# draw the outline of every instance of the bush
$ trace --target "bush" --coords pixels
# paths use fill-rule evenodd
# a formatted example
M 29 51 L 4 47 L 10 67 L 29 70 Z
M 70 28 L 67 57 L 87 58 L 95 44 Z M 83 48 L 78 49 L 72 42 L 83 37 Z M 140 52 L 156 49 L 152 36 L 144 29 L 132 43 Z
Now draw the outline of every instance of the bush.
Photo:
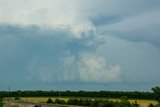
M 0 102 L 4 101 L 3 100 L 3 98 L 0 98 Z
M 82 106 L 87 106 L 91 105 L 91 100 L 87 99 L 84 99 L 82 102 Z
M 81 99 L 78 100 L 78 105 L 82 105 L 83 104 L 83 100 Z
M 155 87 L 151 89 L 154 93 L 154 97 L 157 102 L 158 100 L 159 105 L 160 103 L 160 87 L 156 86 L 158 87 Z
M 3 107 L 3 103 L 0 102 L 0 107 Z
M 122 95 L 121 100 L 118 105 L 120 106 L 118 107 L 132 107 L 131 103 L 129 102 L 129 98 L 125 96 L 123 96 Z
M 156 107 L 160 107 L 160 104 L 155 105 L 157 106 L 153 106 Z
M 112 101 L 107 100 L 103 100 L 98 106 L 99 107 L 115 107 L 115 103 Z
M 138 102 L 136 101 L 131 105 L 134 107 L 140 107 L 140 105 L 136 103 Z
M 154 107 L 154 106 L 151 102 L 148 107 Z
M 128 99 L 127 97 L 123 97 L 122 96 L 121 101 L 117 101 L 113 102 L 115 101 L 103 100 L 99 100 L 83 99 L 69 99 L 67 102 L 63 100 L 57 99 L 56 98 L 54 103 L 51 99 L 49 99 L 47 101 L 47 103 L 63 104 L 74 105 L 86 106 L 91 107 L 139 107 L 139 103 L 138 105 L 136 100 L 135 102 L 131 104 Z M 157 107 L 159 107 L 158 105 Z
M 124 96 L 123 96 L 120 98 L 121 102 L 128 101 L 130 99 L 128 97 Z
M 55 99 L 55 104 L 66 104 L 66 101 L 58 99 Z
M 16 100 L 20 100 L 20 97 L 17 96 L 13 99 Z
M 93 107 L 98 107 L 100 102 L 100 100 L 93 100 L 95 101 L 91 101 L 90 106 Z
M 3 98 L 0 97 L 0 107 L 3 107 L 3 103 L 1 102 L 3 102 Z
M 115 102 L 107 100 L 97 100 L 83 99 L 69 99 L 67 102 L 68 105 L 78 105 L 92 107 L 139 107 L 139 104 L 137 104 L 136 100 L 135 103 L 131 104 L 128 100 L 128 98 L 124 97 L 123 98 L 122 96 L 121 101 L 117 101 Z M 58 101 L 57 99 L 56 103 Z
M 67 102 L 68 105 L 77 105 L 86 106 L 90 106 L 92 102 L 92 100 L 84 99 L 69 99 Z
M 69 99 L 67 102 L 67 104 L 72 105 L 81 105 L 79 103 L 81 103 L 82 104 L 83 101 L 82 100 L 74 99 Z M 81 102 L 79 102 L 79 101 L 80 101 Z
M 53 103 L 52 99 L 49 98 L 46 103 Z

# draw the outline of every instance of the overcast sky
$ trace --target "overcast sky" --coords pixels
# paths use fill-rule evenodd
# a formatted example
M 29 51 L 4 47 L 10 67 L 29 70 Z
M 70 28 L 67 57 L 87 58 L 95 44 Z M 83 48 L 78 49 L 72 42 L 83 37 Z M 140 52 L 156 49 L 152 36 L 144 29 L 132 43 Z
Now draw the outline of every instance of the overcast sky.
M 0 0 L 0 90 L 7 90 L 9 85 L 11 85 L 12 90 L 30 90 L 34 89 L 51 90 L 109 90 L 140 91 L 149 91 L 152 87 L 160 85 L 160 0 Z

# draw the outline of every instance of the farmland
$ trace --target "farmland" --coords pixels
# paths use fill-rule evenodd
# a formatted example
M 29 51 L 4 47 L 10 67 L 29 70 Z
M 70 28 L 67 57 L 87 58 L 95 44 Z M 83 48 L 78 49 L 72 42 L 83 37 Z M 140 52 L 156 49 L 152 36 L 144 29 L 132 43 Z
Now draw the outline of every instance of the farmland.
M 22 97 L 21 99 L 22 101 L 35 102 L 40 102 L 44 103 L 49 99 L 47 98 L 51 98 L 53 101 L 59 97 Z M 155 105 L 158 103 L 156 101 L 152 100 L 138 99 L 132 99 L 128 100 L 132 103 L 135 103 L 133 102 L 138 101 L 136 102 L 142 106 L 143 106 L 147 107 L 150 103 L 151 105 L 151 103 Z M 75 97 L 78 99 L 93 99 L 91 100 L 98 99 L 103 99 L 104 100 L 108 98 L 94 98 L 80 97 Z M 71 98 L 67 97 L 62 97 L 58 99 L 62 100 L 67 101 Z M 112 98 L 111 98 L 107 100 L 114 101 L 120 101 L 120 99 Z

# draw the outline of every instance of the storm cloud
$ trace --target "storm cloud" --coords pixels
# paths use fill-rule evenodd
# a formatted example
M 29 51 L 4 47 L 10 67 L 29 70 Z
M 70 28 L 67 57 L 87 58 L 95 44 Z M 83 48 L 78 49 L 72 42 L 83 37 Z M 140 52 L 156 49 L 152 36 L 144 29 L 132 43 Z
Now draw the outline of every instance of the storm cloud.
M 24 71 L 28 75 L 26 79 L 39 81 L 44 82 L 54 82 L 81 81 L 85 81 L 85 78 L 83 78 L 83 75 L 87 75 L 88 81 L 86 82 L 102 82 L 117 81 L 120 75 L 120 69 L 115 66 L 117 68 L 112 67 L 110 71 L 103 67 L 107 67 L 106 62 L 101 60 L 105 60 L 102 56 L 100 60 L 98 56 L 94 54 L 96 47 L 103 43 L 103 40 L 97 39 L 97 35 L 85 35 L 85 37 L 80 38 L 76 38 L 69 32 L 65 30 L 58 30 L 44 31 L 38 28 L 34 27 L 20 28 L 21 27 L 1 25 L 1 30 L 1 48 L 2 53 L 0 54 L 1 58 L 1 63 L 6 62 L 2 67 L 6 67 L 7 63 L 12 63 L 17 64 L 15 70 L 21 68 L 23 65 L 22 71 L 11 71 L 10 67 L 5 70 L 10 73 L 8 74 L 12 74 Z M 98 80 L 94 80 L 91 75 L 95 75 L 99 74 Z M 111 79 L 102 80 L 105 75 Z M 85 63 L 85 67 L 81 66 Z M 83 72 L 82 69 L 86 69 Z M 21 62 L 19 65 L 19 60 Z M 106 72 L 105 74 L 104 76 L 104 72 Z
M 130 83 L 150 83 L 151 85 L 155 84 L 159 84 L 160 66 L 160 31 L 159 33 L 160 25 L 160 17 L 159 13 L 160 9 L 159 5 L 160 1 L 152 0 L 136 0 L 132 1 L 124 0 L 121 1 L 117 0 L 87 0 L 83 1 L 77 0 L 44 0 L 0 0 L 0 75 L 1 80 L 0 84 L 8 84 L 12 83 L 17 84 L 28 83 L 32 84 L 37 83 L 55 84 L 60 83 L 64 84 L 69 83 L 85 84 L 98 83 L 100 84 L 111 83 L 125 84 Z

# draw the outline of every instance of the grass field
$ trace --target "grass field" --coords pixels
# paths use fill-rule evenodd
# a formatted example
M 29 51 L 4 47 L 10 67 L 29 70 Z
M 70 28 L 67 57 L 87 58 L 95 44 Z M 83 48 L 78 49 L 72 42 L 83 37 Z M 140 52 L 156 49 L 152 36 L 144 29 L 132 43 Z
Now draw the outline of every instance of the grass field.
M 136 102 L 142 106 L 140 107 L 146 107 L 151 103 L 155 105 L 156 103 L 157 105 L 157 102 L 153 100 L 142 100 L 136 99 L 135 99 L 128 100 L 132 103 L 135 103 L 133 102 L 138 101 Z M 20 99 L 24 101 L 37 102 L 46 102 L 47 101 L 49 97 L 25 97 L 27 98 L 24 97 Z M 59 99 L 67 101 L 69 98 L 65 97 L 62 97 Z M 59 97 L 50 97 L 53 101 L 57 98 Z M 121 99 L 108 99 L 114 101 L 118 101 Z M 92 99 L 102 99 L 100 98 L 89 98 Z M 104 99 L 106 98 L 101 98 Z

